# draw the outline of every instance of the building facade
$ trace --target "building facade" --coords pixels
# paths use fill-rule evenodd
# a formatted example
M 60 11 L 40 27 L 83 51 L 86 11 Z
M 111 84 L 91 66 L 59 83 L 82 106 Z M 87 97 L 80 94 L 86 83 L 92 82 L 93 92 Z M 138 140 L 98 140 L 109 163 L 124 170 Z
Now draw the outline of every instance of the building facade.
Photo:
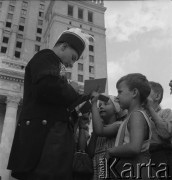
M 22 105 L 23 89 L 25 66 L 35 53 L 44 48 L 52 48 L 56 42 L 59 35 L 65 30 L 75 27 L 81 28 L 82 31 L 93 36 L 94 40 L 90 39 L 87 50 L 80 59 L 72 68 L 67 68 L 67 74 L 68 79 L 76 81 L 80 84 L 82 92 L 84 80 L 91 79 L 103 78 L 107 77 L 106 43 L 105 29 L 104 14 L 106 9 L 103 4 L 103 0 L 82 1 L 69 1 L 65 0 L 61 1 L 54 1 L 38 0 L 34 1 L 24 0 L 8 0 L 6 1 L 0 0 L 0 175 L 3 180 L 10 180 L 10 172 L 6 169 L 17 120 Z

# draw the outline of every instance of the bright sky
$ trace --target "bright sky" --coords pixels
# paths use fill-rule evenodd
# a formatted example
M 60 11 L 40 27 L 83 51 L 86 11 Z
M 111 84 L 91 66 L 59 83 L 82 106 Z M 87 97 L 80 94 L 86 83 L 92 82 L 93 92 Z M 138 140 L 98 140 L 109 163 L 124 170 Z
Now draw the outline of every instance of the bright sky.
M 107 45 L 108 77 L 108 82 L 109 94 L 117 95 L 116 87 L 116 83 L 119 78 L 129 73 L 133 73 L 138 72 L 143 74 L 151 81 L 159 82 L 163 86 L 164 90 L 164 97 L 162 103 L 163 108 L 172 108 L 172 95 L 170 95 L 170 91 L 169 82 L 172 78 L 172 1 L 168 0 L 154 1 L 156 0 L 148 1 L 104 1 L 104 4 L 107 9 L 105 13 L 106 34 L 107 38 Z

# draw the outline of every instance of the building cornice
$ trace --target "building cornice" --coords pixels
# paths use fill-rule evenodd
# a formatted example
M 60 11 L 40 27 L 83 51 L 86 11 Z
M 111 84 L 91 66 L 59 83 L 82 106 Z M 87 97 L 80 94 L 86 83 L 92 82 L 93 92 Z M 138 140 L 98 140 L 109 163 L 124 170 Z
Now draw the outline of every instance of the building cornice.
M 74 21 L 80 23 L 84 24 L 82 25 L 86 24 L 84 25 L 89 26 L 91 27 L 100 29 L 104 31 L 105 33 L 106 29 L 106 28 L 99 26 L 96 25 L 91 23 L 88 23 L 84 21 L 82 21 L 78 19 L 68 16 L 62 15 L 58 13 L 54 13 L 53 12 L 52 17 L 48 24 L 44 34 L 44 37 L 45 39 L 48 31 L 51 27 L 54 21 L 61 23 L 62 24 L 67 24 L 65 25 L 70 26 L 78 28 L 78 26 L 71 25 L 62 21 L 56 19 L 54 20 L 54 17 L 59 16 L 57 17 L 61 17 L 65 19 L 69 19 L 70 21 Z M 83 28 L 82 28 L 83 30 L 98 34 L 102 35 L 106 35 L 101 33 L 97 32 L 92 31 L 94 30 L 91 31 L 87 29 Z
M 19 82 L 23 83 L 24 81 L 24 72 L 15 71 L 7 69 L 1 68 L 0 69 L 0 79 L 9 80 L 10 81 Z
M 78 1 L 80 0 L 76 1 L 71 1 L 65 0 L 68 2 L 72 3 L 76 5 L 78 5 L 78 3 L 84 5 L 88 8 L 89 6 L 91 9 L 95 8 L 93 9 L 98 9 L 104 12 L 105 12 L 107 8 L 100 4 L 97 4 L 93 2 L 85 0 L 84 2 L 84 0 Z
M 80 0 L 76 1 L 73 1 L 63 0 L 69 2 L 70 3 L 74 3 L 72 4 L 78 5 L 78 3 L 84 5 L 88 8 L 89 6 L 91 9 L 95 8 L 93 9 L 98 9 L 104 12 L 105 12 L 107 8 L 105 7 L 103 7 L 105 6 L 101 4 L 97 4 L 90 1 L 85 0 L 84 2 L 84 0 L 78 1 Z M 45 16 L 46 17 L 49 13 L 50 12 L 52 11 L 52 8 L 55 2 L 56 1 L 51 1 L 47 9 Z
M 2 74 L 1 73 L 0 71 L 0 79 L 1 79 L 14 82 L 22 83 L 23 85 L 24 81 L 24 77 L 23 79 L 21 78 L 17 78 L 15 77 Z

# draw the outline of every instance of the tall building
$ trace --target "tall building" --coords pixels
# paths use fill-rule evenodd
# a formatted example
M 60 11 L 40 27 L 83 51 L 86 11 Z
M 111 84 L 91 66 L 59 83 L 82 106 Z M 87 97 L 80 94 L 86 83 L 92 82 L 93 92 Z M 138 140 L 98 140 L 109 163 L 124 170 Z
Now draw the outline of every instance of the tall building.
M 84 84 L 84 80 L 107 77 L 106 45 L 104 14 L 106 9 L 103 4 L 103 0 L 97 0 L 87 1 L 83 0 L 79 1 L 69 1 L 65 0 L 61 1 L 57 0 L 57 1 L 36 0 L 32 1 L 28 0 L 7 0 L 9 1 L 0 0 L 0 176 L 2 176 L 2 180 L 9 180 L 10 172 L 6 168 L 13 138 L 18 115 L 22 105 L 24 72 L 26 64 L 32 57 L 35 53 L 42 49 L 47 48 L 51 49 L 54 45 L 59 35 L 65 30 L 75 27 L 81 28 L 83 32 L 87 33 L 94 37 L 93 41 L 90 37 L 88 50 L 72 68 L 67 68 L 67 78 L 76 81 L 81 85 L 81 91 Z

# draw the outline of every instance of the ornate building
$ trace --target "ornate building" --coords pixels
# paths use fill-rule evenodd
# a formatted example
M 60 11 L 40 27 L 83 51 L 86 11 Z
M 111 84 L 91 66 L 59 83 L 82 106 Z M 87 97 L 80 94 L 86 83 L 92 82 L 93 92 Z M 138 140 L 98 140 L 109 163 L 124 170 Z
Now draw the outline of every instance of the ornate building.
M 51 1 L 39 0 L 35 1 L 23 0 L 8 0 L 6 1 L 0 0 L 0 175 L 2 180 L 10 180 L 10 172 L 6 169 L 17 120 L 22 105 L 23 89 L 25 66 L 35 53 L 44 48 L 52 48 L 61 32 L 72 27 L 76 27 L 81 28 L 84 32 L 94 36 L 94 41 L 90 39 L 90 43 L 87 56 L 83 57 L 75 64 L 73 68 L 67 68 L 67 78 L 76 81 L 82 86 L 84 85 L 84 80 L 88 79 L 101 78 L 107 77 L 106 49 L 104 15 L 106 9 L 103 4 L 103 0 L 82 1 L 69 1 L 65 0 L 61 1 Z

